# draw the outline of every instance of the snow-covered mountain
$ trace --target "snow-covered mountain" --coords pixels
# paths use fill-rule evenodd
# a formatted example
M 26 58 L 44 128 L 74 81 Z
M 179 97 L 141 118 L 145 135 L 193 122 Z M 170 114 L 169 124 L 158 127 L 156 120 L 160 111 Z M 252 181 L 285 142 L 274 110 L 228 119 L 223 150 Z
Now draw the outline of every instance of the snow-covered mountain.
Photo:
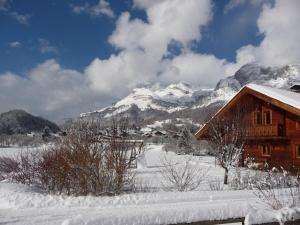
M 216 87 L 216 90 L 221 89 L 225 87 L 229 87 L 236 91 L 240 89 L 243 86 L 249 83 L 255 83 L 278 88 L 283 88 L 287 89 L 295 82 L 299 82 L 300 78 L 300 65 L 288 65 L 281 67 L 262 67 L 257 64 L 252 64 L 247 64 L 240 68 L 234 75 L 219 81 Z
M 253 83 L 273 87 L 277 88 L 288 89 L 295 83 L 300 82 L 300 65 L 288 65 L 281 67 L 263 67 L 255 63 L 251 64 L 247 64 L 243 66 L 232 76 L 220 80 L 217 84 L 213 92 L 199 103 L 193 106 L 195 108 L 208 106 L 216 102 L 228 101 L 231 97 L 235 94 L 244 86 L 250 83 Z
M 134 89 L 132 93 L 126 97 L 115 104 L 114 107 L 129 107 L 135 104 L 139 109 L 143 111 L 149 109 L 153 109 L 171 112 L 175 110 L 179 110 L 183 108 L 185 104 L 193 101 L 193 91 L 189 85 L 181 83 L 177 84 L 172 84 L 166 87 L 161 87 L 157 85 L 148 88 L 144 87 Z
M 93 112 L 82 113 L 80 117 L 87 117 L 94 116 L 102 118 L 109 118 L 114 115 L 125 116 L 130 118 L 136 122 L 151 123 L 155 120 L 160 120 L 172 118 L 191 118 L 200 124 L 206 117 L 204 111 L 210 111 L 205 109 L 211 109 L 216 110 L 232 97 L 241 87 L 249 83 L 255 83 L 278 88 L 288 89 L 294 82 L 300 82 L 300 65 L 288 65 L 281 67 L 263 67 L 254 63 L 252 64 L 247 64 L 242 67 L 232 76 L 226 78 L 219 81 L 214 89 L 200 89 L 194 88 L 189 85 L 184 83 L 172 84 L 168 86 L 163 86 L 156 84 L 152 86 L 147 86 L 134 89 L 129 95 L 112 105 Z M 194 115 L 198 113 L 198 117 Z
M 158 111 L 170 113 L 181 110 L 186 109 L 195 103 L 199 98 L 207 96 L 213 91 L 212 89 L 204 90 L 197 90 L 193 89 L 190 85 L 183 83 L 179 83 L 177 84 L 172 84 L 166 87 L 156 84 L 152 86 L 136 88 L 127 96 L 114 104 L 105 108 L 93 112 L 83 113 L 82 112 L 81 116 L 88 116 L 92 114 L 105 114 L 104 117 L 108 117 L 129 111 L 131 109 L 135 109 L 143 112 L 149 110 L 154 111 Z

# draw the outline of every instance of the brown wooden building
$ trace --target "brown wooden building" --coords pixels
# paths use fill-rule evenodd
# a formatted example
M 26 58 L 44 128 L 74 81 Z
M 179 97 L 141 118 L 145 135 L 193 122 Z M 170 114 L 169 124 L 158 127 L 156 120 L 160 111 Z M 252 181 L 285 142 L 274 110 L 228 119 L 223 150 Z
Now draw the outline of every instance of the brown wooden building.
M 224 117 L 229 114 L 234 114 L 234 109 L 241 107 L 245 109 L 242 116 L 244 117 L 243 121 L 247 121 L 246 126 L 243 127 L 243 137 L 245 141 L 242 163 L 246 157 L 251 157 L 256 162 L 262 165 L 266 163 L 271 167 L 275 166 L 277 167 L 281 166 L 289 170 L 295 170 L 300 169 L 300 94 L 295 91 L 290 91 L 262 86 L 254 84 L 249 84 L 241 89 L 209 122 L 196 133 L 197 140 L 209 139 L 209 131 L 212 127 L 217 119 Z

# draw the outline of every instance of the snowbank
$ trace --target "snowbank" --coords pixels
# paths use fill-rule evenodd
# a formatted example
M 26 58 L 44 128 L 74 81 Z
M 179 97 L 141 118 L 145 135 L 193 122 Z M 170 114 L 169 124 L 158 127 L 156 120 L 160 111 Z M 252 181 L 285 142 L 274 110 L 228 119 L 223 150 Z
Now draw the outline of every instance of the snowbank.
M 25 221 L 34 217 L 34 224 L 45 224 L 41 221 L 37 220 L 46 215 L 55 215 L 60 214 L 61 220 L 61 224 L 98 224 L 103 224 L 107 225 L 112 224 L 116 225 L 137 224 L 143 225 L 152 224 L 169 224 L 183 222 L 190 222 L 204 220 L 224 219 L 244 216 L 247 214 L 249 201 L 253 201 L 255 197 L 252 193 L 247 191 L 210 192 L 202 192 L 198 191 L 190 192 L 165 192 L 149 193 L 129 194 L 112 197 L 72 197 L 52 195 L 45 194 L 26 186 L 17 184 L 6 183 L 0 182 L 0 210 L 7 212 L 2 216 L 0 221 L 12 221 L 8 224 L 14 224 L 12 220 L 16 214 Z M 52 224 L 50 220 L 47 224 Z

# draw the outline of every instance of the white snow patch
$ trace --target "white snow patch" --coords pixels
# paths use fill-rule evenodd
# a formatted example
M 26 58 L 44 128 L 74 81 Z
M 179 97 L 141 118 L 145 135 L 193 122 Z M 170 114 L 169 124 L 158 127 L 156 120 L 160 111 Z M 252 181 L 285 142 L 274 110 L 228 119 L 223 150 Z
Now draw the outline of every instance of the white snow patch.
M 247 87 L 251 89 L 261 93 L 267 96 L 278 100 L 289 105 L 294 107 L 298 109 L 300 109 L 300 94 L 294 92 L 281 89 L 268 87 L 260 85 L 254 84 L 248 84 Z

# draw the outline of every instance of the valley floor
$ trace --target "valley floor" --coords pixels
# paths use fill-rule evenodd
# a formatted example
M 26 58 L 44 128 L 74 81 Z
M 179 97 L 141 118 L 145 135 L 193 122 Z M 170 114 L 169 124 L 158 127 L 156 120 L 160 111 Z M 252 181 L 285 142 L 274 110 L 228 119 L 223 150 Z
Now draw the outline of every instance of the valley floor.
M 223 170 L 215 165 L 213 157 L 203 156 L 193 157 L 193 160 L 204 169 L 208 169 L 207 181 L 203 183 L 200 189 L 196 191 L 185 192 L 169 191 L 165 190 L 166 186 L 161 184 L 162 179 L 160 175 L 159 171 L 162 166 L 161 161 L 162 157 L 167 158 L 171 158 L 175 162 L 181 162 L 185 156 L 176 154 L 171 152 L 167 153 L 162 150 L 162 145 L 148 145 L 144 153 L 138 160 L 138 167 L 136 171 L 140 184 L 153 192 L 145 193 L 124 194 L 119 196 L 109 197 L 71 197 L 45 194 L 40 192 L 34 188 L 18 184 L 14 184 L 6 182 L 0 182 L 0 224 L 30 225 L 28 224 L 59 225 L 147 225 L 170 224 L 183 223 L 207 220 L 217 220 L 231 218 L 244 217 L 250 212 L 255 215 L 251 220 L 262 221 L 273 221 L 278 217 L 278 212 L 266 213 L 264 206 L 259 202 L 253 192 L 248 190 L 238 191 L 225 190 L 219 191 L 213 191 L 209 190 L 208 180 L 222 180 L 223 176 Z M 0 149 L 0 155 L 4 155 L 12 157 L 21 149 Z

